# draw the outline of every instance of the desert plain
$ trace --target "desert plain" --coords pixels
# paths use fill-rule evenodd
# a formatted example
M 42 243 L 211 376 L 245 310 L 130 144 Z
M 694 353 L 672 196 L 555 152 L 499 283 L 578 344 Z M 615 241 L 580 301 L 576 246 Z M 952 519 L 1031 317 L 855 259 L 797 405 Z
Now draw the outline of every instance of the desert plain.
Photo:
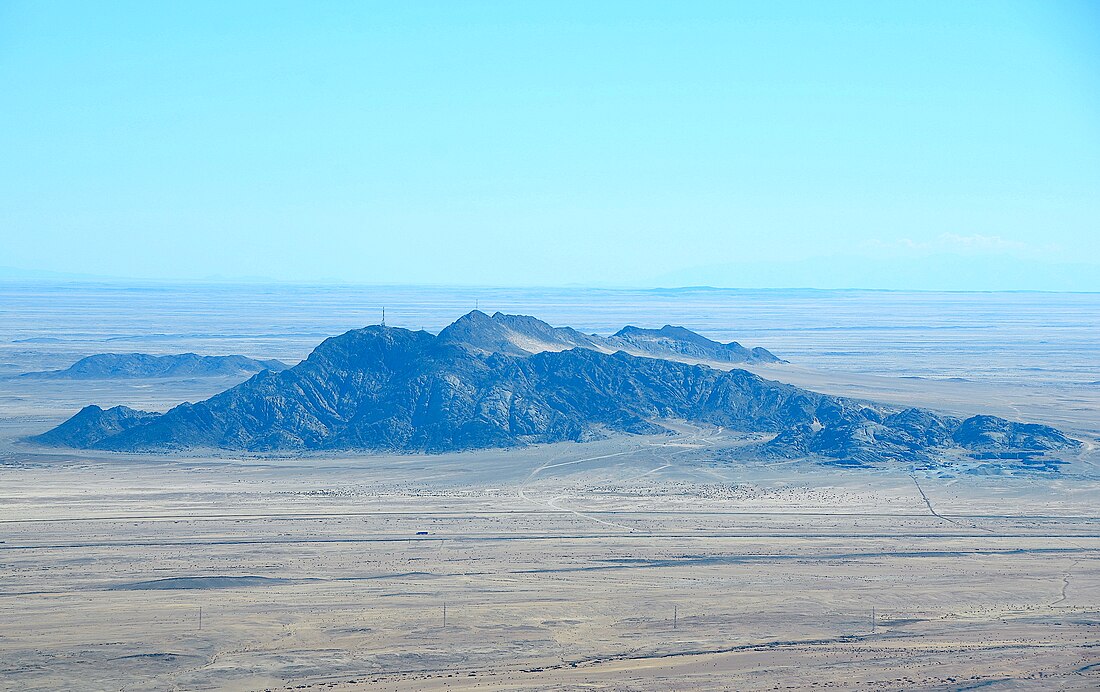
M 1094 689 L 1100 685 L 1100 298 L 1057 294 L 882 294 L 871 292 L 543 292 L 247 287 L 153 289 L 66 285 L 4 287 L 0 294 L 0 684 L 7 689 L 227 690 L 844 689 Z M 386 305 L 389 321 L 434 330 L 475 302 L 606 333 L 626 323 L 681 324 L 718 338 L 767 347 L 792 363 L 753 367 L 760 375 L 831 393 L 962 413 L 986 413 L 1056 425 L 1084 442 L 1057 472 L 1019 472 L 987 462 L 931 470 L 894 466 L 863 469 L 738 456 L 751 438 L 722 429 L 666 420 L 669 434 L 441 455 L 315 454 L 294 456 L 211 453 L 144 455 L 41 448 L 24 441 L 92 402 L 159 410 L 214 394 L 236 382 L 223 379 L 63 382 L 18 377 L 99 352 L 242 354 L 294 362 L 325 336 L 375 321 L 374 306 Z

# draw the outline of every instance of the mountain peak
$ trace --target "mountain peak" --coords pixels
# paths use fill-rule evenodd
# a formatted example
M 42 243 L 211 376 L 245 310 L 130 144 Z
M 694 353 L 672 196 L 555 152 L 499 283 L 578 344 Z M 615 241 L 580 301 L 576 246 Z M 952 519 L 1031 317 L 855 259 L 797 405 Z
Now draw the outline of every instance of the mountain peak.
M 498 312 L 491 316 L 484 312 L 478 309 L 474 309 L 460 317 L 456 322 L 468 321 L 476 323 L 482 323 L 492 320 L 502 313 Z

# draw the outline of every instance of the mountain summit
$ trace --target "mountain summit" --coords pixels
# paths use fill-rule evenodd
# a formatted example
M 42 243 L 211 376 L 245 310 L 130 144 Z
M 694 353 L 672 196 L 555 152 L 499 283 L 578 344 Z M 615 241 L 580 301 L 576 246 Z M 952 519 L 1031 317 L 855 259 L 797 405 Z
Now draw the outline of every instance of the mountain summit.
M 925 461 L 944 453 L 1009 455 L 1072 448 L 1078 444 L 1054 429 L 982 415 L 963 420 L 926 411 L 865 404 L 766 380 L 741 369 L 728 370 L 608 350 L 618 340 L 636 350 L 697 359 L 733 349 L 676 327 L 656 330 L 625 329 L 607 340 L 548 325 L 534 318 L 473 312 L 438 334 L 375 325 L 324 340 L 302 363 L 281 372 L 266 371 L 203 402 L 182 404 L 162 414 L 90 406 L 36 440 L 44 444 L 123 451 L 155 451 L 210 448 L 262 451 L 346 449 L 436 452 L 575 440 L 611 433 L 661 433 L 661 420 L 680 419 L 763 435 L 759 454 L 784 457 L 823 457 L 861 464 L 888 460 Z

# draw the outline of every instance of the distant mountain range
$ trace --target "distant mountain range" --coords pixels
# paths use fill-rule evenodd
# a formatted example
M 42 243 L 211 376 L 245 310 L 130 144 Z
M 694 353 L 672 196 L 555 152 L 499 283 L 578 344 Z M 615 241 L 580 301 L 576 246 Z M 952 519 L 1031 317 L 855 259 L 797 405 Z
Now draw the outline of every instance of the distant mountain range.
M 629 327 L 606 339 L 552 326 L 531 317 L 471 312 L 436 335 L 376 325 L 324 340 L 302 363 L 281 372 L 266 370 L 206 401 L 182 404 L 163 414 L 89 405 L 63 424 L 33 439 L 43 444 L 122 451 L 156 451 L 213 448 L 260 451 L 352 449 L 418 452 L 437 452 L 588 439 L 610 433 L 645 434 L 662 432 L 661 420 L 679 419 L 764 435 L 755 452 L 766 457 L 819 457 L 857 466 L 887 461 L 928 462 L 943 454 L 987 455 L 1025 460 L 1044 451 L 1074 449 L 1080 444 L 1048 426 L 1018 423 L 988 415 L 961 419 L 921 410 L 874 405 L 813 392 L 764 379 L 741 369 L 726 370 L 681 362 L 685 359 L 726 363 L 777 359 L 767 351 L 714 342 L 684 328 L 641 329 Z
M 287 365 L 277 360 L 258 360 L 239 355 L 213 356 L 202 356 L 192 353 L 169 355 L 154 355 L 139 353 L 118 354 L 107 353 L 86 356 L 67 368 L 59 370 L 25 373 L 21 377 L 48 379 L 110 379 L 188 377 L 206 377 L 253 374 L 265 370 L 281 371 L 287 369 Z

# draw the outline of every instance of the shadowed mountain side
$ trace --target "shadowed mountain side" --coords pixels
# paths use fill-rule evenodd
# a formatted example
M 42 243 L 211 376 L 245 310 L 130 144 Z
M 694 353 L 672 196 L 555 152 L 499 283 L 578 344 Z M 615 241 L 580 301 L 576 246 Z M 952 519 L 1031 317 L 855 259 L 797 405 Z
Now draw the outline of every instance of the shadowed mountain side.
M 584 439 L 604 432 L 653 433 L 663 430 L 654 420 L 680 419 L 723 426 L 732 430 L 778 434 L 760 450 L 772 456 L 812 453 L 837 458 L 872 458 L 885 440 L 903 457 L 949 447 L 1000 451 L 1068 448 L 1077 444 L 1050 427 L 1021 425 L 993 417 L 977 417 L 964 421 L 914 409 L 904 411 L 875 407 L 762 379 L 743 370 L 720 371 L 704 366 L 577 348 L 566 351 L 547 351 L 523 357 L 490 352 L 463 344 L 445 330 L 440 336 L 375 325 L 325 340 L 304 362 L 283 372 L 264 371 L 241 384 L 198 404 L 182 404 L 162 415 L 90 407 L 36 440 L 50 444 L 124 451 L 218 448 L 256 451 L 358 449 L 436 452 Z
M 86 356 L 64 370 L 25 373 L 21 377 L 49 379 L 114 379 L 137 378 L 204 377 L 250 374 L 266 370 L 284 370 L 289 366 L 277 360 L 258 360 L 239 355 L 215 356 L 202 356 L 192 353 L 169 355 L 153 355 L 141 353 L 118 354 L 107 353 Z

